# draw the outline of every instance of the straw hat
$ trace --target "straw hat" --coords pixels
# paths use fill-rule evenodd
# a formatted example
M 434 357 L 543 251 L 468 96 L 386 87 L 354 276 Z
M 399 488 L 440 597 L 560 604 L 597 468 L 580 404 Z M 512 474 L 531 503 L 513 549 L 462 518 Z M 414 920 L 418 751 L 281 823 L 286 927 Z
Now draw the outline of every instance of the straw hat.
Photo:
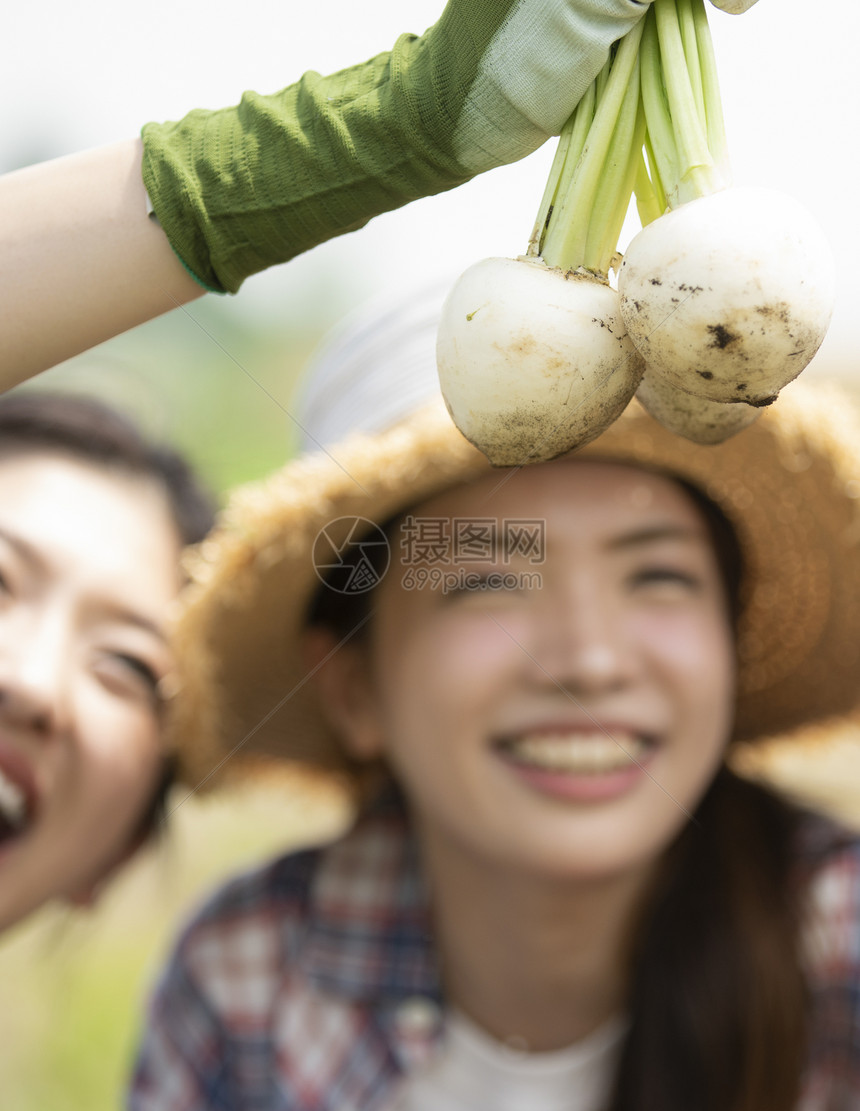
M 319 588 L 320 543 L 337 532 L 344 539 L 356 517 L 379 525 L 401 510 L 489 471 L 487 461 L 454 429 L 438 393 L 434 354 L 435 327 L 443 290 L 417 296 L 385 314 L 370 313 L 341 330 L 315 364 L 298 412 L 307 450 L 271 478 L 236 491 L 215 532 L 189 558 L 192 582 L 176 635 L 181 684 L 172 704 L 171 727 L 188 782 L 211 783 L 227 773 L 287 760 L 323 769 L 345 768 L 338 746 L 324 726 L 300 652 L 300 635 L 311 599 Z M 577 453 L 577 457 L 622 461 L 685 477 L 718 504 L 737 529 L 747 567 L 739 634 L 739 690 L 735 739 L 752 740 L 852 712 L 860 699 L 860 429 L 842 396 L 796 382 L 749 428 L 721 446 L 697 446 L 666 432 L 634 403 L 607 432 Z

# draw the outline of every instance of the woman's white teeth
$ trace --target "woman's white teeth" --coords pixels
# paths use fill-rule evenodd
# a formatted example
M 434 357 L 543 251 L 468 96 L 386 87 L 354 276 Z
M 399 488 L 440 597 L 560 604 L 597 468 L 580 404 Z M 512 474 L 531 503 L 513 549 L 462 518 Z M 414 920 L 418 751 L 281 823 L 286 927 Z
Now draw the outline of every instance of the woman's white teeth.
M 23 790 L 0 770 L 0 814 L 13 829 L 19 829 L 24 825 L 27 814 L 27 800 Z
M 592 733 L 526 735 L 505 744 L 505 750 L 521 762 L 552 771 L 564 771 L 579 774 L 596 774 L 609 772 L 638 763 L 642 758 L 647 747 L 644 741 L 628 732 L 615 735 L 600 731 Z

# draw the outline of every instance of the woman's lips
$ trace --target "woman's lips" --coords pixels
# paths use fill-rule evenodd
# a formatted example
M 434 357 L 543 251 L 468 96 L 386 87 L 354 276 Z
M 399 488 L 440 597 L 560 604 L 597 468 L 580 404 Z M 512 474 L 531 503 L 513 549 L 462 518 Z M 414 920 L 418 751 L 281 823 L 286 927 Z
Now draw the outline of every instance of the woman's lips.
M 541 792 L 569 799 L 586 801 L 611 798 L 626 791 L 647 774 L 646 768 L 657 747 L 652 736 L 634 731 L 625 725 L 600 727 L 565 729 L 544 729 L 526 732 L 500 740 L 493 746 L 517 776 Z
M 7 746 L 0 744 L 0 842 L 8 840 L 21 834 L 32 823 L 36 807 L 36 787 L 33 775 L 28 762 L 25 758 Z

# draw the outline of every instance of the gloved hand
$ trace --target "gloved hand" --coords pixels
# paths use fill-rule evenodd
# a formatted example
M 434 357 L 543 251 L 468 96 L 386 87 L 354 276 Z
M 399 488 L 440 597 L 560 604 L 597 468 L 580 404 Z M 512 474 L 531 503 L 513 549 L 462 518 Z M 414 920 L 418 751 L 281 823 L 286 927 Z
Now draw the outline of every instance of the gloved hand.
M 711 0 L 711 3 L 717 8 L 730 14 L 741 14 L 749 10 L 758 0 Z
M 391 52 L 325 78 L 310 71 L 296 84 L 269 97 L 247 92 L 238 106 L 214 112 L 194 111 L 179 122 L 144 127 L 143 177 L 156 215 L 184 266 L 208 289 L 235 292 L 248 275 L 290 258 L 334 236 L 361 227 L 375 215 L 461 184 L 479 172 L 523 158 L 559 131 L 607 59 L 610 46 L 636 23 L 649 6 L 636 0 L 450 0 L 438 22 L 421 37 L 401 36 Z M 720 0 L 729 5 L 747 0 Z

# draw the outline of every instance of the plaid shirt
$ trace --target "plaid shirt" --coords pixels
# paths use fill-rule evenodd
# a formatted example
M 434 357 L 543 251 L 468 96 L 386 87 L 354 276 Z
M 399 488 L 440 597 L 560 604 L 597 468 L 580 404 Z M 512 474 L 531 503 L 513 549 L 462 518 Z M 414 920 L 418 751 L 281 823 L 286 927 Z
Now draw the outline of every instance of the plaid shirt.
M 335 845 L 282 858 L 225 886 L 186 930 L 156 994 L 129 1098 L 129 1111 L 376 1111 L 391 1102 L 398 1081 L 433 1052 L 442 1029 L 440 982 L 431 939 L 427 898 L 418 863 L 417 847 L 399 798 L 391 796 Z M 800 1111 L 856 1111 L 860 1106 L 860 839 L 824 819 L 810 816 L 802 832 L 799 867 L 811 884 L 815 913 L 808 937 L 813 1010 L 813 1037 Z

